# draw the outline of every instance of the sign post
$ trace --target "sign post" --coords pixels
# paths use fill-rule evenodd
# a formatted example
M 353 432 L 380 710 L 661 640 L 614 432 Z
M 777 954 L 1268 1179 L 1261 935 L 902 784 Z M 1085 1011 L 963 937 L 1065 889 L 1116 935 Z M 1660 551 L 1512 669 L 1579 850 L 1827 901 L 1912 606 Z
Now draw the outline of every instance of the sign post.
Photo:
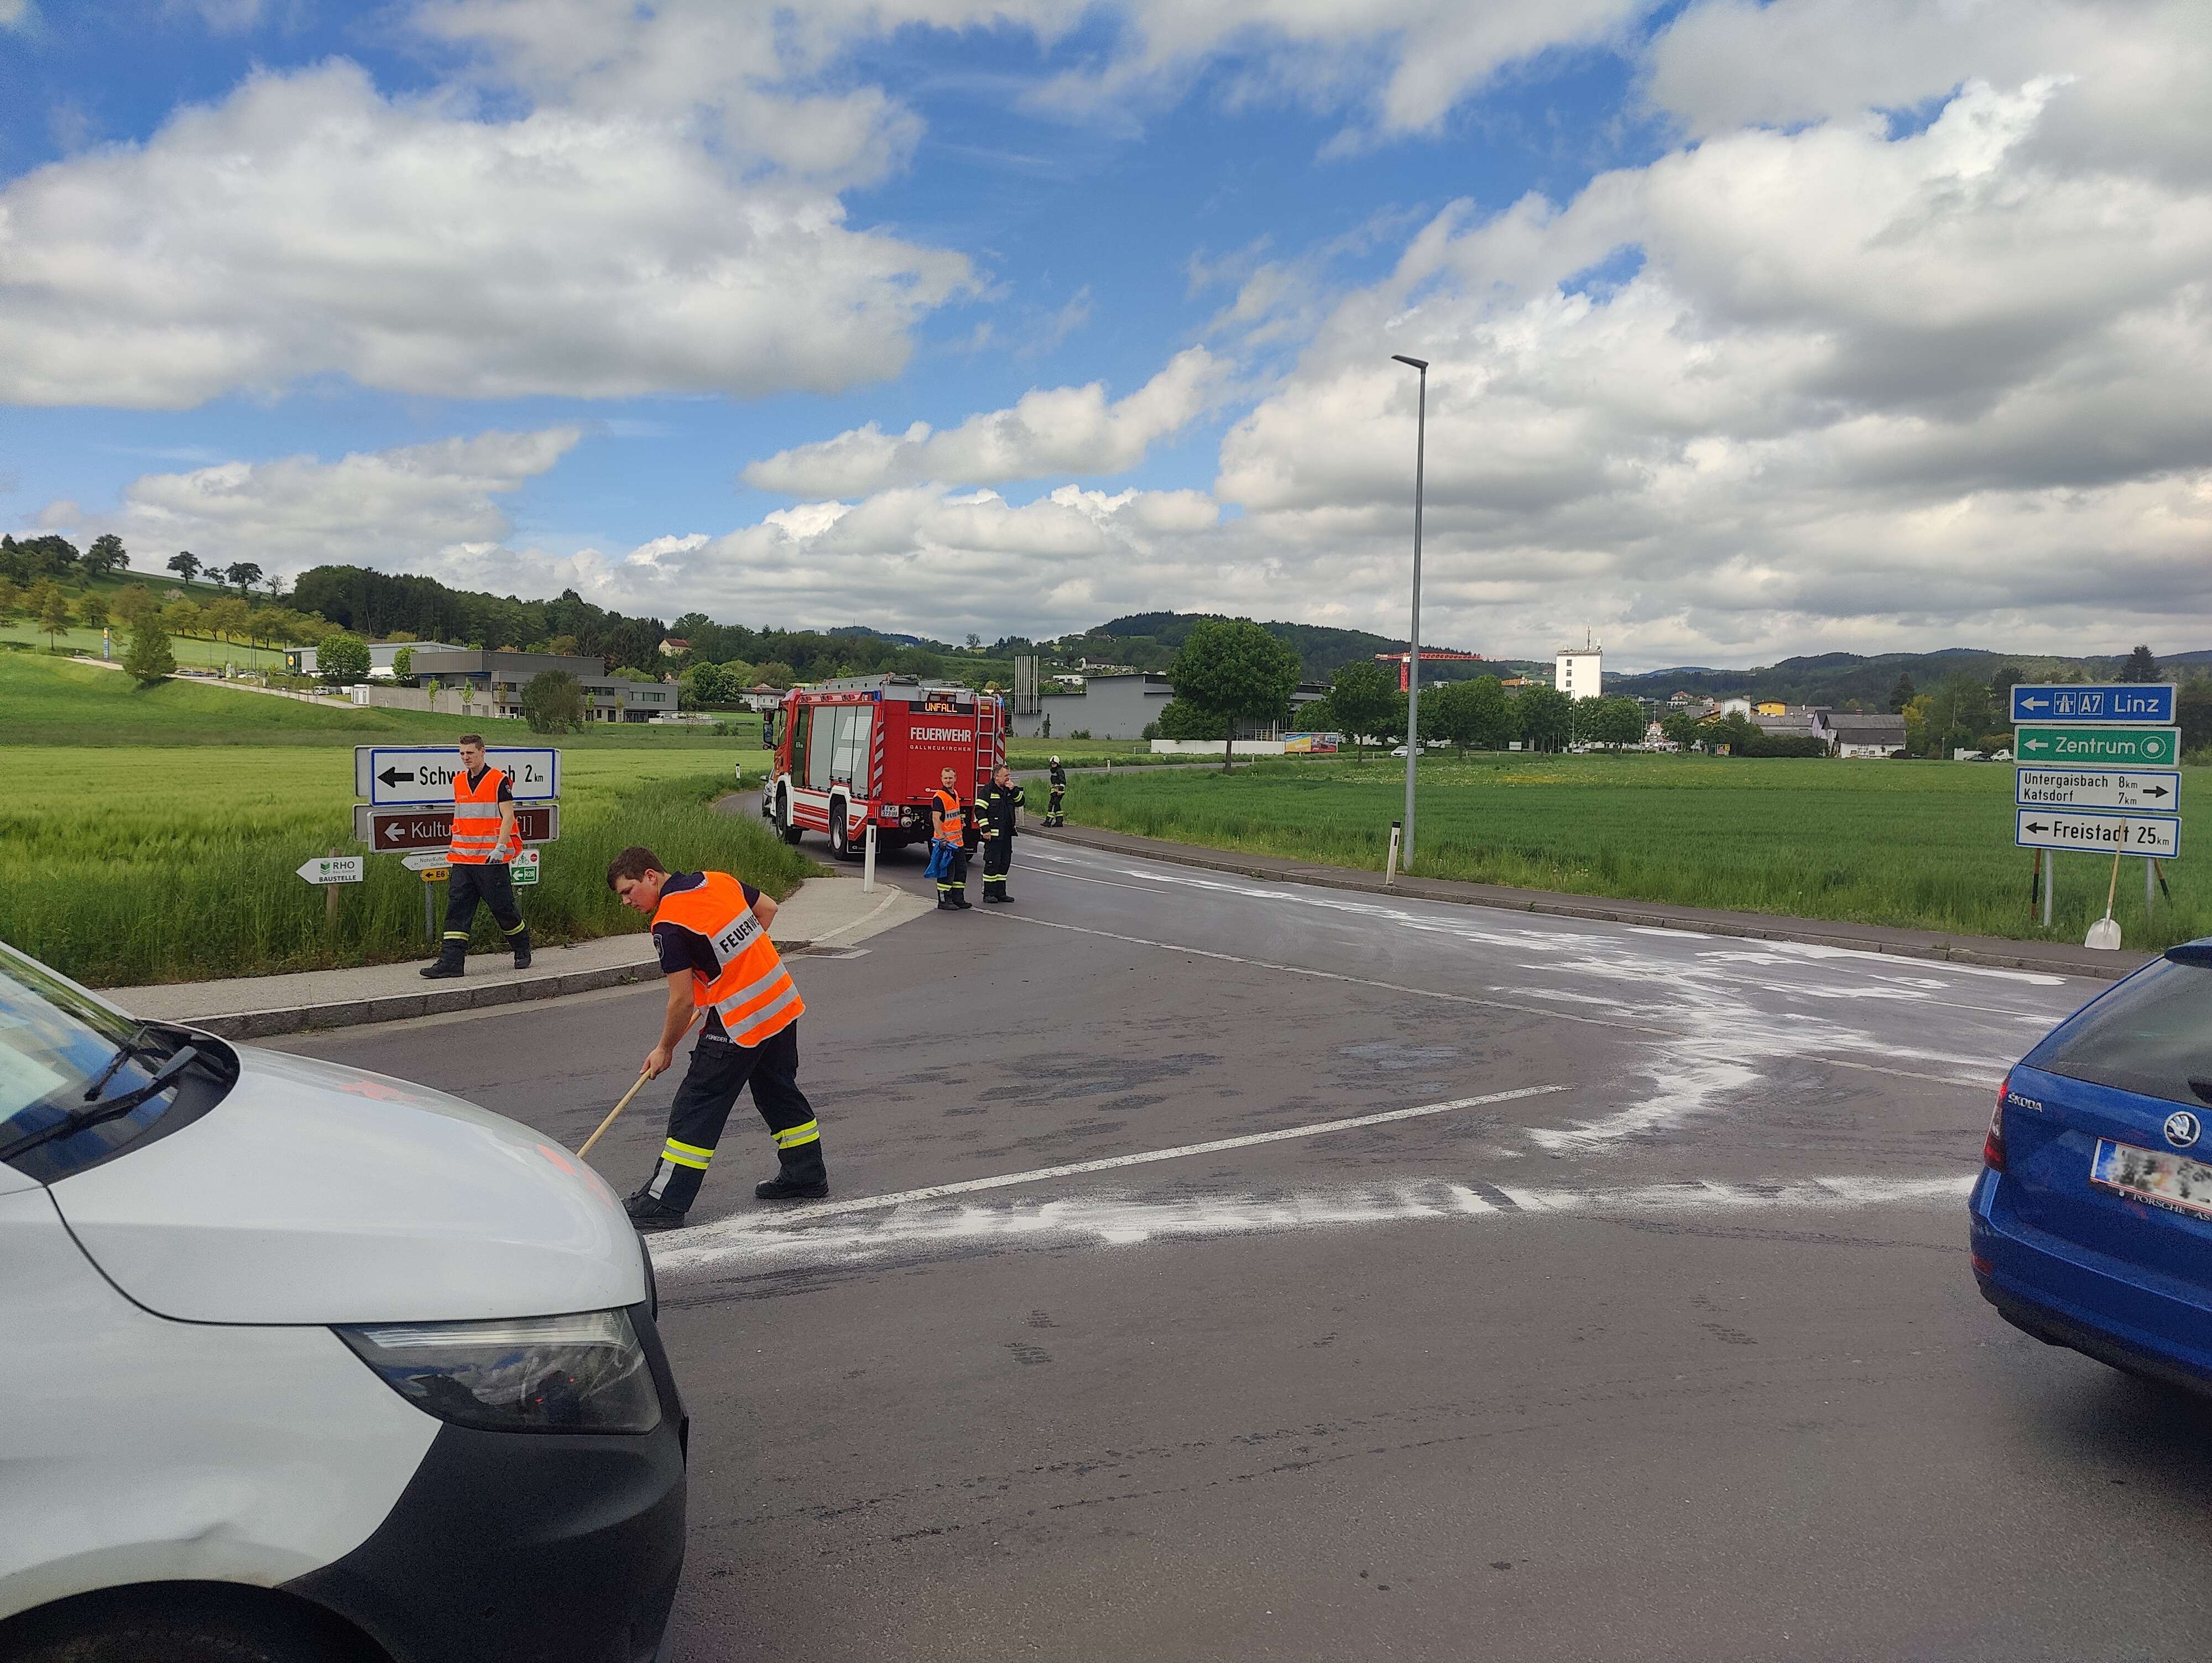
M 2042 852 L 2042 923 L 2047 930 L 2053 923 L 2057 853 L 2063 848 L 2145 857 L 2146 913 L 2150 910 L 2158 878 L 2156 861 L 2178 858 L 2181 848 L 2179 746 L 2175 687 L 2166 683 L 2021 684 L 2010 689 L 2011 718 L 2015 730 L 2015 845 Z

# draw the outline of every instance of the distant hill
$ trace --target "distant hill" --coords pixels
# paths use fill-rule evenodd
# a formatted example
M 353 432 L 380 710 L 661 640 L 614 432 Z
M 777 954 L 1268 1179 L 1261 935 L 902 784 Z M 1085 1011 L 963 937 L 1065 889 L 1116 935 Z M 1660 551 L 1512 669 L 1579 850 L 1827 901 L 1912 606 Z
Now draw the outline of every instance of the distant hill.
M 867 626 L 854 624 L 830 628 L 821 633 L 831 638 L 842 639 L 879 640 L 908 647 L 924 648 L 946 652 L 954 650 L 948 646 L 915 635 L 878 629 Z
M 1746 696 L 1800 703 L 1885 710 L 1899 675 L 1909 675 L 1917 692 L 1931 691 L 1948 676 L 1962 672 L 1986 683 L 2000 667 L 2011 666 L 2029 681 L 2075 672 L 2092 680 L 2117 677 L 2125 655 L 2069 657 L 2030 653 L 2006 653 L 1960 646 L 1929 652 L 1870 655 L 1836 652 L 1787 659 L 1771 665 L 1741 670 L 1684 667 L 1605 677 L 1608 694 L 1664 700 L 1678 690 L 1711 697 Z M 2212 651 L 2200 650 L 2160 657 L 2161 669 L 2212 663 Z
M 1118 662 L 1139 670 L 1166 670 L 1197 622 L 1226 615 L 1161 611 L 1124 616 L 1078 634 L 1064 636 L 1051 646 L 1061 655 Z M 1405 650 L 1405 640 L 1360 630 L 1270 620 L 1261 626 L 1298 652 L 1304 679 L 1324 682 L 1343 664 Z M 1509 665 L 1490 663 L 1424 664 L 1423 681 L 1454 680 L 1510 671 Z M 1442 645 L 1431 640 L 1428 651 Z

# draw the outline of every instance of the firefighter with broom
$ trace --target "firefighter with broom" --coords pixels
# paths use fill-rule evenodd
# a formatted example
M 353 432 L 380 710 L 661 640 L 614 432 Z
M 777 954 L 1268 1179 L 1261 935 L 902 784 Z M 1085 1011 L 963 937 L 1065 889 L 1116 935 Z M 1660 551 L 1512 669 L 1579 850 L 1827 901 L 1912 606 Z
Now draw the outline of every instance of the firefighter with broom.
M 633 846 L 615 857 L 605 875 L 609 888 L 623 904 L 650 917 L 659 963 L 667 982 L 667 1001 L 659 1039 L 644 1060 L 640 1083 L 669 1069 L 675 1048 L 702 1013 L 705 1026 L 671 1108 L 665 1144 L 648 1181 L 624 1202 L 631 1221 L 642 1232 L 680 1227 L 696 1198 L 736 1099 L 747 1085 L 778 1149 L 779 1171 L 755 1187 L 758 1199 L 776 1201 L 821 1199 L 829 1193 L 817 1117 L 798 1083 L 798 1023 L 804 1004 L 768 932 L 777 903 L 753 887 L 722 871 L 672 874 L 650 849 Z

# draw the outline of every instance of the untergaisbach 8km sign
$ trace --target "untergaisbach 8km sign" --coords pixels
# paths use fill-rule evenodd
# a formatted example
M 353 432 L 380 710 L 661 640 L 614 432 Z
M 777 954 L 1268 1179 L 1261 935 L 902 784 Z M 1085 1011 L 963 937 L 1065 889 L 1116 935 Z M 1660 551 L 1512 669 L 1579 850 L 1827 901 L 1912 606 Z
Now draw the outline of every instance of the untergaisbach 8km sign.
M 454 780 L 462 771 L 458 752 L 450 746 L 356 746 L 355 794 L 375 805 L 453 804 Z M 547 801 L 558 797 L 559 751 L 551 748 L 500 748 L 487 749 L 488 762 L 507 774 L 513 798 L 519 802 Z
M 2011 724 L 2017 726 L 2033 723 L 2063 722 L 2171 725 L 2176 722 L 2175 686 L 2163 683 L 2089 685 L 2015 685 L 2012 689 Z
M 2022 805 L 2090 810 L 2105 809 L 2147 813 L 2173 813 L 2178 807 L 2181 776 L 2178 770 L 2140 770 L 2021 766 L 2016 770 L 2016 803 Z
M 2172 768 L 2179 756 L 2179 729 L 2161 726 L 2121 727 L 2114 726 L 2022 725 L 2016 729 L 2015 757 L 2020 764 L 2070 764 L 2124 768 Z

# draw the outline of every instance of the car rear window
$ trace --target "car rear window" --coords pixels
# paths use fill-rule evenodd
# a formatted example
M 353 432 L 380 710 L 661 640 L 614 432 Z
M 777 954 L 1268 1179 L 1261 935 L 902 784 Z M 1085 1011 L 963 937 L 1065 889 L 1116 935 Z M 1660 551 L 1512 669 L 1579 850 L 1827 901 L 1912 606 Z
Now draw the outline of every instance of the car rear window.
M 2059 1075 L 2193 1106 L 2212 1102 L 2212 965 L 2162 959 L 2124 983 L 2057 1033 L 2029 1059 L 2033 1065 Z

